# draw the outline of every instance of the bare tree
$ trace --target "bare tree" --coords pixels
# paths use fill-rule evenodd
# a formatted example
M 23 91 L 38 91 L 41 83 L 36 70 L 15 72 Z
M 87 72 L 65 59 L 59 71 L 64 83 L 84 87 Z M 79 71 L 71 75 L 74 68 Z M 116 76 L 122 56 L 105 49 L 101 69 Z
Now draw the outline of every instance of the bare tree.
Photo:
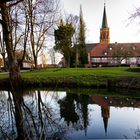
M 38 58 L 39 54 L 42 49 L 46 47 L 46 40 L 47 42 L 46 36 L 47 36 L 49 31 L 53 26 L 55 23 L 57 19 L 58 10 L 59 6 L 59 1 L 57 0 L 45 0 L 47 1 L 41 0 L 35 0 L 37 1 L 29 0 L 25 0 L 26 10 L 28 15 L 29 21 L 30 35 L 29 44 L 30 44 L 33 57 L 35 66 L 35 68 L 37 68 Z
M 79 18 L 80 20 L 79 16 L 70 14 L 67 18 L 66 20 L 68 23 L 72 23 L 73 26 L 75 30 L 75 32 L 72 38 L 73 45 L 75 50 L 75 66 L 76 68 L 79 64 L 79 55 L 78 46 L 79 32 L 78 34 L 79 30 Z
M 125 59 L 130 56 L 133 56 L 132 50 L 133 52 L 132 46 L 127 46 L 129 47 L 124 46 L 121 44 L 117 44 L 114 49 L 113 52 L 113 58 L 118 61 L 117 62 L 120 66 L 121 64 L 121 62 Z
M 16 59 L 14 55 L 14 49 L 12 43 L 12 31 L 9 29 L 11 29 L 10 18 L 9 11 L 9 7 L 10 7 L 17 4 L 23 0 L 18 0 L 11 3 L 8 2 L 12 0 L 1 0 L 0 3 L 0 10 L 1 10 L 0 12 L 1 16 L 0 23 L 2 24 L 3 32 L 3 38 L 5 42 L 7 54 L 8 55 L 9 69 L 9 74 L 11 81 L 17 81 L 17 84 L 21 83 L 20 82 L 21 77 L 20 72 L 20 70 Z
M 8 56 L 9 72 L 9 76 L 12 81 L 20 81 L 21 78 L 20 73 L 20 68 L 19 66 L 23 60 L 25 56 L 25 54 L 27 47 L 27 41 L 29 41 L 28 46 L 31 46 L 32 54 L 32 55 L 34 59 L 35 66 L 37 69 L 37 59 L 40 52 L 46 45 L 46 36 L 51 27 L 53 26 L 56 20 L 56 16 L 59 12 L 58 13 L 59 4 L 58 0 L 46 0 L 48 1 L 40 0 L 35 0 L 37 1 L 31 0 L 1 0 L 0 3 L 0 12 L 1 16 L 0 23 L 2 25 L 3 33 L 3 39 L 5 43 L 7 55 Z M 21 46 L 21 42 L 22 43 L 23 49 L 23 56 L 19 64 L 17 61 L 17 59 L 15 53 L 16 49 Z M 24 13 L 24 24 L 22 22 L 21 24 L 21 19 L 19 13 Z M 20 8 L 16 7 L 23 1 L 23 6 L 24 12 Z M 22 25 L 22 31 L 21 33 L 20 29 Z
M 26 7 L 24 7 L 24 2 L 23 2 L 19 4 L 11 7 L 10 10 L 10 19 L 12 35 L 12 40 L 14 41 L 12 41 L 14 52 L 15 57 L 17 57 L 17 54 L 20 54 L 20 58 L 16 58 L 18 59 L 18 63 L 19 67 L 21 67 L 24 59 L 25 59 L 25 55 L 27 55 L 27 44 L 29 33 L 29 19 L 28 19 L 26 11 L 25 12 Z

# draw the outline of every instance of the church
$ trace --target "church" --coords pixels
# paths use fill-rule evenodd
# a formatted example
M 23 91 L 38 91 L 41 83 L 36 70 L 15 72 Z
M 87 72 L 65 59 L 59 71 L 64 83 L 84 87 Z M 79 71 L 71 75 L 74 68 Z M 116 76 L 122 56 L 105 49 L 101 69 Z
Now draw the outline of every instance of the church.
M 118 66 L 122 65 L 126 66 L 130 66 L 134 65 L 135 66 L 139 66 L 140 64 L 140 43 L 120 43 L 114 42 L 116 43 L 110 43 L 110 29 L 108 25 L 107 19 L 106 8 L 105 3 L 104 5 L 103 16 L 102 21 L 102 25 L 100 31 L 100 42 L 98 43 L 86 44 L 86 48 L 88 55 L 88 63 L 86 66 L 86 67 L 107 66 Z

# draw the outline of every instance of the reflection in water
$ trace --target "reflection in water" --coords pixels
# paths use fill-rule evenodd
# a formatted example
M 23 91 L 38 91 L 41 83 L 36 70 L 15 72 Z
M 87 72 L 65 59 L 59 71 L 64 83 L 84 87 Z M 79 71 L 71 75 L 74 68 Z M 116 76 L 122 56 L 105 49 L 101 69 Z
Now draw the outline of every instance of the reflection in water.
M 60 105 L 60 114 L 62 118 L 64 118 L 67 123 L 68 127 L 70 122 L 73 124 L 78 122 L 77 121 L 79 120 L 79 117 L 77 113 L 76 114 L 75 106 L 76 96 L 72 96 L 69 94 L 67 94 L 65 98 L 62 99 L 64 100 L 59 100 L 59 102 L 58 102 Z
M 107 97 L 95 96 L 91 96 L 92 101 L 101 106 L 101 114 L 103 119 L 105 132 L 107 135 L 108 118 L 109 120 L 110 114 L 110 107 L 107 100 Z
M 65 98 L 64 98 L 61 100 L 59 100 L 60 108 L 60 112 L 61 118 L 65 118 L 64 119 L 67 123 L 68 127 L 70 122 L 73 124 L 74 127 L 74 124 L 78 124 L 80 125 L 76 127 L 77 130 L 84 129 L 85 131 L 85 136 L 86 134 L 88 122 L 88 104 L 89 96 L 84 95 L 80 95 L 72 94 L 74 95 L 68 94 L 66 94 Z
M 140 107 L 140 103 L 139 99 L 120 98 L 112 97 L 107 97 L 91 95 L 81 95 L 62 92 L 34 91 L 24 91 L 20 90 L 13 93 L 9 91 L 1 91 L 0 96 L 0 140 L 9 139 L 11 140 L 16 139 L 32 139 L 36 140 L 40 139 L 43 140 L 57 140 L 70 139 L 86 139 L 109 138 L 140 138 L 140 131 L 139 127 L 140 117 L 140 111 L 138 108 Z M 105 128 L 103 133 L 102 128 Z M 126 106 L 128 108 L 125 110 Z M 130 121 L 128 122 L 124 121 Z

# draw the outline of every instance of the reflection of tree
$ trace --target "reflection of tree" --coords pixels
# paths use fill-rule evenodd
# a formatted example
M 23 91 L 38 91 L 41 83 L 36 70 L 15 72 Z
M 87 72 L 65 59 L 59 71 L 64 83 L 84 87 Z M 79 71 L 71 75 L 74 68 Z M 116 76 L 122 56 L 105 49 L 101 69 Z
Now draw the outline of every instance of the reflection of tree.
M 22 109 L 22 103 L 24 103 L 23 98 L 23 93 L 21 89 L 17 90 L 19 91 L 13 91 L 12 93 L 14 105 L 15 108 L 14 113 L 15 120 L 17 132 L 17 138 L 15 138 L 19 140 L 22 139 L 27 139 L 28 137 L 28 135 L 25 128 L 24 127 L 24 121 Z
M 88 120 L 88 108 L 89 96 L 85 95 L 82 95 L 80 99 L 81 107 L 82 116 L 83 120 L 83 124 L 85 132 L 85 136 L 87 132 Z
M 56 117 L 56 114 L 55 114 L 50 106 L 42 100 L 42 97 L 40 91 L 37 91 L 37 93 L 35 93 L 35 96 L 32 96 L 29 102 L 25 104 L 24 102 L 24 111 L 26 114 L 26 128 L 28 128 L 28 133 L 29 131 L 31 135 L 29 136 L 33 139 L 37 139 L 35 138 L 42 139 L 56 139 L 62 137 L 63 137 L 63 129 L 59 124 L 59 118 Z M 28 125 L 29 124 L 31 125 Z
M 86 136 L 86 131 L 88 124 L 88 106 L 89 96 L 85 95 L 80 95 L 68 93 L 65 98 L 64 98 L 61 100 L 59 100 L 60 108 L 60 114 L 63 119 L 67 122 L 68 126 L 69 126 L 70 121 L 72 124 L 76 124 L 78 126 L 75 126 L 76 130 L 80 129 L 84 129 L 85 130 L 85 134 Z
M 138 126 L 134 131 L 135 136 L 133 137 L 136 139 L 140 139 L 140 128 Z
M 7 102 L 5 102 L 7 98 L 5 93 L 1 91 L 0 92 L 0 139 L 3 139 L 1 138 L 6 139 L 8 137 L 10 139 L 11 138 L 12 140 L 12 137 L 8 136 L 8 130 L 10 129 L 8 129 L 9 121 L 8 120 L 10 119 L 6 119 L 5 118 L 6 115 L 10 118 L 9 115 L 10 117 L 10 113 Z M 8 121 L 8 125 L 7 123 L 7 125 L 5 125 L 7 121 Z M 7 111 L 8 112 L 5 111 L 6 109 Z
M 131 129 L 134 133 L 132 137 L 132 139 L 140 139 L 140 128 L 138 127 L 135 129 Z M 125 135 L 123 135 L 125 139 L 129 139 L 129 137 Z
M 28 98 L 30 100 L 24 100 L 23 94 L 25 94 L 25 92 L 21 90 L 19 90 L 14 93 L 9 92 L 7 98 L 7 102 L 9 115 L 7 116 L 7 109 L 4 109 L 4 113 L 5 118 L 6 116 L 9 118 L 1 120 L 0 121 L 0 139 L 18 139 L 22 140 L 29 139 L 39 139 L 43 140 L 50 139 L 48 140 L 54 139 L 52 140 L 64 138 L 63 137 L 63 131 L 67 129 L 63 128 L 62 127 L 59 123 L 59 120 L 58 115 L 55 114 L 49 105 L 45 103 L 42 99 L 43 99 L 39 91 L 33 95 L 29 95 Z M 10 124 L 7 124 L 9 120 Z M 4 124 L 4 120 L 5 122 L 5 127 Z M 0 110 L 1 112 L 1 107 Z
M 64 99 L 59 101 L 60 105 L 60 111 L 61 117 L 63 117 L 69 126 L 69 124 L 70 122 L 74 124 L 75 122 L 76 124 L 79 118 L 78 114 L 75 112 L 75 105 L 74 100 L 75 102 L 74 96 L 70 95 L 72 94 L 67 94 L 65 98 Z

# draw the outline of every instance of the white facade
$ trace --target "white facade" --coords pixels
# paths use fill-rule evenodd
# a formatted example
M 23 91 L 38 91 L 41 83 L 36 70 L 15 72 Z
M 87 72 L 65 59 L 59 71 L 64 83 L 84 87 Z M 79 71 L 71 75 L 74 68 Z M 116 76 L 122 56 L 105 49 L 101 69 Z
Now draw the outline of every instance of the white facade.
M 136 65 L 140 64 L 140 57 L 129 57 L 125 58 L 119 57 L 113 58 L 115 57 L 93 57 L 95 58 L 91 58 L 91 63 L 96 64 L 101 64 L 116 65 L 120 64 L 131 65 Z
M 32 66 L 32 64 L 31 63 L 23 62 L 23 68 L 31 68 Z

